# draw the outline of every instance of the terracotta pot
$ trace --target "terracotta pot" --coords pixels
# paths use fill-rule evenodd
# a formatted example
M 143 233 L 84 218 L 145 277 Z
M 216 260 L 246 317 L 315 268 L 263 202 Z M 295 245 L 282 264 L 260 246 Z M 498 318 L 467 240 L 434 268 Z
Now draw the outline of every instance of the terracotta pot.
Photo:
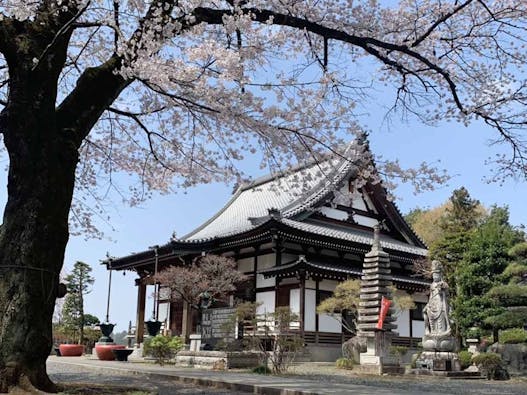
M 113 354 L 112 350 L 117 349 L 122 349 L 127 348 L 123 345 L 107 344 L 95 344 L 95 349 L 97 356 L 99 360 L 115 360 L 115 355 Z
M 82 355 L 84 351 L 84 347 L 83 345 L 75 344 L 60 344 L 59 347 L 60 352 L 61 356 L 65 357 L 72 356 L 82 356 Z

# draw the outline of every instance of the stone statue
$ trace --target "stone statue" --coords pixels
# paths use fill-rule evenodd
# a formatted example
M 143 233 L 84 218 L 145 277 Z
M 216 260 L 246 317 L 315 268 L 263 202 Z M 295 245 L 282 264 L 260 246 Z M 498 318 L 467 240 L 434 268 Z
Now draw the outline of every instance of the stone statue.
M 433 281 L 430 287 L 430 293 L 429 300 L 423 310 L 424 321 L 425 325 L 425 335 L 450 335 L 451 331 L 449 318 L 448 285 L 443 279 L 442 268 L 441 263 L 437 261 L 432 261 L 432 275 Z
M 433 280 L 430 289 L 430 294 L 428 302 L 423 310 L 425 329 L 425 335 L 423 338 L 423 348 L 426 350 L 443 351 L 454 351 L 456 343 L 454 338 L 451 333 L 449 300 L 448 291 L 448 285 L 443 279 L 442 266 L 439 261 L 432 261 L 432 276 Z

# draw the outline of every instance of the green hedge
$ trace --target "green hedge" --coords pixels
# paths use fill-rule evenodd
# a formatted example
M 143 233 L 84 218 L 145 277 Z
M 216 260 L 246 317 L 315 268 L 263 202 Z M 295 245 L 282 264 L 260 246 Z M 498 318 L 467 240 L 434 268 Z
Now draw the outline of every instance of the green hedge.
M 354 363 L 352 359 L 344 358 L 340 358 L 336 360 L 336 367 L 340 369 L 345 369 L 349 370 L 353 369 Z
M 527 331 L 521 328 L 515 328 L 511 329 L 500 331 L 499 337 L 500 343 L 509 344 L 527 343 Z
M 472 362 L 472 358 L 473 354 L 471 352 L 464 350 L 459 352 L 459 357 L 461 369 L 463 370 L 471 366 Z

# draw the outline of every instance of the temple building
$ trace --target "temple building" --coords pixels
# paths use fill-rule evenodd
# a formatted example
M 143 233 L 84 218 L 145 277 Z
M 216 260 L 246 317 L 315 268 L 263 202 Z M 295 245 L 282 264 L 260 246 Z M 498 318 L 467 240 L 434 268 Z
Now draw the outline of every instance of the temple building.
M 238 300 L 257 301 L 261 312 L 272 312 L 278 306 L 288 306 L 300 316 L 299 329 L 314 359 L 323 360 L 332 358 L 338 354 L 341 343 L 352 335 L 344 330 L 339 321 L 330 316 L 316 313 L 316 307 L 321 301 L 330 296 L 338 283 L 349 278 L 360 278 L 365 254 L 371 249 L 373 241 L 373 226 L 380 224 L 380 243 L 384 251 L 389 254 L 392 281 L 398 292 L 411 294 L 418 307 L 413 310 L 398 311 L 396 322 L 399 336 L 393 340 L 393 344 L 416 345 L 424 334 L 422 308 L 427 300 L 429 281 L 415 276 L 411 269 L 414 262 L 428 255 L 426 246 L 408 225 L 380 182 L 366 182 L 359 176 L 362 151 L 353 144 L 340 156 L 290 169 L 286 172 L 261 178 L 238 188 L 223 208 L 209 220 L 187 235 L 163 245 L 124 257 L 105 260 L 108 270 L 136 271 L 138 292 L 136 341 L 140 344 L 144 335 L 146 288 L 152 286 L 152 275 L 167 266 L 189 264 L 195 257 L 210 253 L 232 257 L 236 260 L 239 270 L 250 278 L 238 290 L 234 296 Z M 157 308 L 159 316 L 171 333 L 187 336 L 195 330 L 197 314 L 184 302 L 173 303 L 160 297 Z

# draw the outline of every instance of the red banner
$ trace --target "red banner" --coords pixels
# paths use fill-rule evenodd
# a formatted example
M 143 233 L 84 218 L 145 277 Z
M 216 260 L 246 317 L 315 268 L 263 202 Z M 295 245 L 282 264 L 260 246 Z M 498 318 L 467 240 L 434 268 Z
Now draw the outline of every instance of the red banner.
M 392 302 L 388 299 L 383 296 L 382 295 L 381 303 L 381 307 L 378 321 L 376 327 L 378 329 L 382 329 L 383 327 L 384 320 L 389 310 L 389 308 Z

